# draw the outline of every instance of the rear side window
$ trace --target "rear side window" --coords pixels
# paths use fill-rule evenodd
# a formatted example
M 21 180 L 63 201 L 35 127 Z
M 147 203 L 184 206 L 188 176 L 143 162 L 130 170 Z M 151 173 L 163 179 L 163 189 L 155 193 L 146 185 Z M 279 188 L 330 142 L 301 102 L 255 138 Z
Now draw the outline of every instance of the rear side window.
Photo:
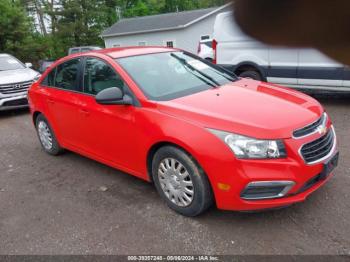
M 43 81 L 42 84 L 47 86 L 60 88 L 63 89 L 75 91 L 79 91 L 79 81 L 78 76 L 80 63 L 81 59 L 75 59 L 68 61 L 61 64 L 52 70 L 46 77 Z
M 74 48 L 76 49 L 71 49 L 70 54 L 72 54 L 79 53 L 80 49 L 78 48 Z
M 84 80 L 84 93 L 95 95 L 103 90 L 108 88 L 115 87 L 119 88 L 123 90 L 125 85 L 124 82 L 118 74 L 105 62 L 99 59 L 95 58 L 87 58 L 85 63 Z

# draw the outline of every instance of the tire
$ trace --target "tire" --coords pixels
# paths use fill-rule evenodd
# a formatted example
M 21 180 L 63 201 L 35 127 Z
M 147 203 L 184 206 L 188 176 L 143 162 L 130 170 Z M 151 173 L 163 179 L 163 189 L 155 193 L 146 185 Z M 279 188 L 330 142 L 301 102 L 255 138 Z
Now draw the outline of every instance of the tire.
M 193 158 L 182 150 L 172 146 L 166 146 L 159 149 L 154 156 L 152 163 L 152 174 L 155 185 L 158 192 L 162 198 L 172 210 L 182 215 L 190 217 L 195 217 L 205 212 L 213 203 L 213 195 L 211 187 L 207 177 L 203 171 L 193 159 Z
M 255 71 L 251 71 L 253 70 L 249 71 L 245 71 L 239 74 L 239 77 L 243 78 L 247 78 L 259 81 L 262 81 L 262 77 L 259 72 Z
M 64 150 L 59 144 L 53 131 L 50 125 L 45 117 L 41 114 L 37 117 L 36 122 L 36 128 L 39 140 L 41 144 L 41 145 L 45 152 L 51 155 L 56 156 L 62 153 Z

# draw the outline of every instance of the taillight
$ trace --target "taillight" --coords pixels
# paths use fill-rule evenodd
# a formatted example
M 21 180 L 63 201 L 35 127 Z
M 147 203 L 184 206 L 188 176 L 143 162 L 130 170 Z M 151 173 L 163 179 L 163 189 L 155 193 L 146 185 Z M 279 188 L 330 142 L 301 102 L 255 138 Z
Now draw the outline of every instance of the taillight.
M 198 48 L 197 54 L 199 54 L 201 51 L 201 43 L 199 43 Z
M 212 42 L 212 47 L 214 56 L 213 63 L 216 64 L 217 64 L 217 44 L 218 44 L 216 40 L 214 39 Z

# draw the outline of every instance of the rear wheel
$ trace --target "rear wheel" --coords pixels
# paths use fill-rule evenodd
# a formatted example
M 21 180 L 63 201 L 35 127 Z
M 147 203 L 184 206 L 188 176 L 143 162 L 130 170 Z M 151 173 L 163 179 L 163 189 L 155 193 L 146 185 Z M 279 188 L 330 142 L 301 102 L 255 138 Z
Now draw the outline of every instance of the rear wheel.
M 152 173 L 157 191 L 171 209 L 185 216 L 193 217 L 199 215 L 207 210 L 213 204 L 213 194 L 207 177 L 202 170 L 190 156 L 182 150 L 172 146 L 166 146 L 157 151 L 154 157 L 152 165 Z
M 247 78 L 259 81 L 262 81 L 262 77 L 259 72 L 250 70 L 249 71 L 245 71 L 239 74 L 239 77 L 243 78 Z
M 41 144 L 44 151 L 51 155 L 58 155 L 64 151 L 60 146 L 56 138 L 54 133 L 47 120 L 41 113 L 37 118 L 36 121 L 36 127 L 38 136 Z

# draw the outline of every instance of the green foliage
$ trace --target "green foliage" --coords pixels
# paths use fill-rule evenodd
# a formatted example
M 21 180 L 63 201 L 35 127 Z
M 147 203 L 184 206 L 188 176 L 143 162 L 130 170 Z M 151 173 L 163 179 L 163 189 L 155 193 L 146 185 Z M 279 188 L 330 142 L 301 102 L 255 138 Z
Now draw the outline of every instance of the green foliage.
M 69 48 L 75 46 L 95 45 L 103 46 L 103 41 L 99 36 L 103 30 L 112 25 L 120 18 L 116 12 L 117 6 L 121 11 L 120 16 L 124 18 L 157 14 L 218 6 L 224 4 L 226 0 L 0 0 L 0 52 L 8 52 L 23 60 L 28 61 L 35 62 L 41 59 L 56 59 L 66 55 Z
M 0 3 L 0 52 L 4 52 L 17 53 L 23 44 L 28 35 L 30 31 L 30 23 L 26 16 L 25 12 L 20 5 L 18 1 L 14 1 L 2 0 Z

